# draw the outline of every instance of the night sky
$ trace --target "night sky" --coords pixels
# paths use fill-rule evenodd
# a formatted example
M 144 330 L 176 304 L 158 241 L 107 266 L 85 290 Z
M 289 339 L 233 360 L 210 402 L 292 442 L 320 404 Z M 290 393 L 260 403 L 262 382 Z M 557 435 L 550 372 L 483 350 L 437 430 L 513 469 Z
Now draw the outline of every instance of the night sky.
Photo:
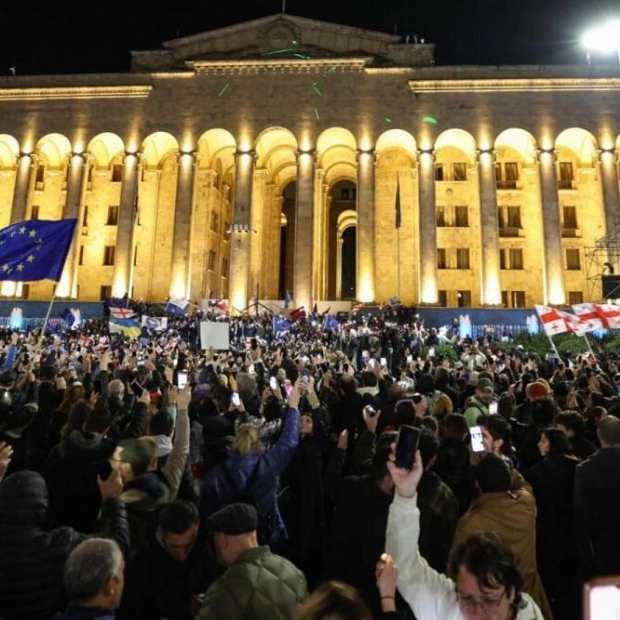
M 318 2 L 303 0 L 286 0 L 286 13 L 402 35 L 417 35 L 436 44 L 436 64 L 562 64 L 585 63 L 586 53 L 580 43 L 580 37 L 586 29 L 612 17 L 620 18 L 620 2 L 609 0 L 437 0 L 334 0 Z M 10 75 L 12 66 L 18 75 L 128 72 L 131 50 L 161 49 L 161 42 L 281 12 L 283 0 L 175 0 L 171 3 L 126 1 L 122 3 L 62 2 L 35 5 L 24 0 L 5 0 L 0 10 L 0 75 Z M 602 63 L 616 61 L 614 57 L 601 57 L 594 60 Z

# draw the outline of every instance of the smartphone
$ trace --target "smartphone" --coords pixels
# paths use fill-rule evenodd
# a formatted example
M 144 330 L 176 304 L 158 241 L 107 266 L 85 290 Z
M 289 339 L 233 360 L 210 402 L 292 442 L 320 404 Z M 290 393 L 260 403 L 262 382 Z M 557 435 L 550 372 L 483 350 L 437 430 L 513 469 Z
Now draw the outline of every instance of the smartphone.
M 490 415 L 496 415 L 498 412 L 498 404 L 496 401 L 489 403 L 489 407 L 488 410 Z
M 102 383 L 100 379 L 95 379 L 93 382 L 93 391 L 99 394 L 101 394 L 102 388 Z
M 183 389 L 186 385 L 188 381 L 188 373 L 185 371 L 177 371 L 177 385 L 178 389 Z
M 428 357 L 435 357 L 435 347 L 430 347 L 428 351 Z
M 482 430 L 480 426 L 474 426 L 470 428 L 470 439 L 471 445 L 473 452 L 481 453 L 485 451 L 485 447 L 483 439 Z
M 249 363 L 248 372 L 250 374 L 255 374 L 255 366 L 252 362 L 250 365 Z
M 271 376 L 269 380 L 270 389 L 275 390 L 278 388 L 278 383 L 276 377 L 272 376 Z
M 407 425 L 401 425 L 398 432 L 398 436 L 395 451 L 395 465 L 400 468 L 412 470 L 415 462 L 415 456 L 418 446 L 420 431 L 418 428 Z
M 238 407 L 240 404 L 240 398 L 238 392 L 232 392 L 231 397 L 231 401 L 234 406 Z
M 289 396 L 293 390 L 293 386 L 292 382 L 288 379 L 286 379 L 284 383 L 284 387 L 286 395 L 287 396 Z
M 142 386 L 135 380 L 131 382 L 130 386 L 132 391 L 135 395 L 137 397 L 143 396 L 142 395 L 144 390 Z
M 380 360 L 381 367 L 385 367 L 387 364 L 387 359 L 385 357 L 381 357 Z
M 370 406 L 366 406 L 366 410 L 369 417 L 373 418 L 377 416 L 377 412 L 374 408 Z
M 620 617 L 620 576 L 610 576 L 591 579 L 584 584 L 583 593 L 583 600 L 584 620 L 615 620 Z
M 368 358 L 368 363 L 371 368 L 374 368 L 375 366 L 375 360 L 374 358 L 370 358 L 369 360 Z
M 413 357 L 412 355 L 408 355 L 406 359 L 407 363 L 412 363 L 413 361 Z

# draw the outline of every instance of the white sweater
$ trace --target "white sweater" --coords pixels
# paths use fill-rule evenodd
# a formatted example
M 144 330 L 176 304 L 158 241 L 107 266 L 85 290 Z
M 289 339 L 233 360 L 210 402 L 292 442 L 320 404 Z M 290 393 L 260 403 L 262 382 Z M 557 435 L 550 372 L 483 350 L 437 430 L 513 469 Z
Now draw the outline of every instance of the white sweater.
M 390 507 L 386 535 L 386 552 L 391 555 L 398 569 L 398 589 L 413 611 L 418 620 L 463 620 L 456 597 L 456 589 L 454 581 L 432 569 L 420 554 L 418 547 L 420 514 L 417 505 L 417 496 L 409 499 L 400 497 L 397 492 Z M 542 613 L 529 595 L 522 593 L 522 598 L 525 604 L 518 614 L 516 620 L 544 620 Z

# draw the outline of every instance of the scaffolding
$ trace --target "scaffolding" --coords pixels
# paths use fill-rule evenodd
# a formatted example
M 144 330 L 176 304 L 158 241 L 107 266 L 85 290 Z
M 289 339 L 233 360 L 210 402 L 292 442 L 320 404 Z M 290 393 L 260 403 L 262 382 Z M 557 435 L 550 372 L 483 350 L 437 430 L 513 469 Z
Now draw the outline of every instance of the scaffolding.
M 603 276 L 607 275 L 618 274 L 620 277 L 620 218 L 617 218 L 611 234 L 596 240 L 594 246 L 585 248 L 586 263 L 587 293 L 587 299 L 594 302 L 603 301 L 603 288 L 602 284 Z M 620 289 L 617 297 L 620 298 Z

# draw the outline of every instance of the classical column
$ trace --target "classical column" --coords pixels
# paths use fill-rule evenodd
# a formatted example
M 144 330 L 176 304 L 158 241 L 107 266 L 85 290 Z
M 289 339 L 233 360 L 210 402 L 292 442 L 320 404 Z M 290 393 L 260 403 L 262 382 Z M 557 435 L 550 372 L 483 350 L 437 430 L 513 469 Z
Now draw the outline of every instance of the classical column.
M 428 150 L 419 150 L 418 154 L 418 185 L 420 212 L 420 236 L 419 299 L 422 304 L 433 304 L 438 302 L 437 281 L 437 252 L 435 179 L 434 166 L 435 157 L 433 152 Z
M 375 240 L 375 165 L 376 159 L 374 151 L 358 151 L 357 156 L 358 167 L 357 172 L 357 267 L 356 298 L 363 302 L 370 302 L 375 300 L 375 272 L 374 268 Z
M 253 177 L 251 220 L 251 229 L 257 233 L 250 236 L 250 263 L 251 269 L 250 278 L 251 296 L 258 290 L 258 297 L 264 300 L 266 292 L 266 262 L 265 253 L 271 251 L 268 241 L 268 201 L 267 190 L 270 174 L 268 170 L 263 168 L 254 170 Z
M 83 153 L 74 153 L 69 156 L 66 200 L 64 211 L 64 218 L 68 219 L 75 218 L 78 222 L 72 245 L 69 251 L 57 290 L 57 296 L 76 299 L 78 291 L 78 280 L 77 275 L 79 244 L 80 216 L 82 212 L 87 168 L 85 164 L 89 154 Z
M 562 242 L 556 167 L 555 163 L 556 153 L 552 150 L 539 150 L 539 159 L 541 195 L 541 204 L 543 219 L 544 257 L 543 271 L 545 304 L 564 304 L 566 300 L 564 288 Z
M 322 300 L 326 299 L 326 293 L 324 288 L 326 255 L 324 246 L 325 234 L 324 235 L 326 213 L 325 208 L 325 185 L 324 181 L 325 173 L 324 169 L 320 167 L 315 167 L 314 204 L 313 239 L 314 246 L 313 259 L 313 289 L 315 299 Z
M 481 268 L 482 280 L 481 301 L 483 305 L 501 305 L 500 259 L 499 236 L 499 224 L 496 185 L 494 158 L 495 154 L 490 150 L 483 150 L 478 152 L 479 187 L 480 197 L 481 253 Z
M 294 252 L 293 300 L 296 307 L 304 306 L 309 313 L 312 309 L 313 292 L 312 287 L 313 248 L 313 225 L 314 207 L 313 203 L 314 193 L 314 178 L 315 152 L 311 151 L 299 151 L 297 155 L 296 214 Z
M 253 175 L 253 169 L 255 157 L 255 151 L 235 151 L 235 166 L 233 220 L 231 235 L 231 249 L 229 299 L 232 312 L 239 311 L 248 306 L 248 282 L 250 270 L 250 241 L 249 234 L 251 222 L 251 210 Z
M 17 162 L 17 169 L 10 220 L 11 224 L 25 220 L 34 189 L 34 185 L 36 176 L 34 172 L 36 168 L 37 158 L 35 154 L 27 153 L 21 153 Z M 17 283 L 12 281 L 3 281 L 0 287 L 0 294 L 3 296 L 11 297 L 21 294 L 21 283 Z
M 620 213 L 620 206 L 619 183 L 617 168 L 617 154 L 614 148 L 598 152 L 601 172 L 605 214 L 606 235 L 611 235 L 615 233 L 619 223 Z
M 177 152 L 178 165 L 172 255 L 170 284 L 169 285 L 169 297 L 179 299 L 187 299 L 189 293 L 188 289 L 190 269 L 189 261 L 190 257 L 191 233 L 191 227 L 194 183 L 197 157 L 195 152 Z
M 121 297 L 126 294 L 132 296 L 131 285 L 131 276 L 133 261 L 133 234 L 135 222 L 136 207 L 138 200 L 138 177 L 139 157 L 138 153 L 126 153 L 124 158 L 123 177 L 121 186 L 114 266 L 112 282 L 112 296 Z

